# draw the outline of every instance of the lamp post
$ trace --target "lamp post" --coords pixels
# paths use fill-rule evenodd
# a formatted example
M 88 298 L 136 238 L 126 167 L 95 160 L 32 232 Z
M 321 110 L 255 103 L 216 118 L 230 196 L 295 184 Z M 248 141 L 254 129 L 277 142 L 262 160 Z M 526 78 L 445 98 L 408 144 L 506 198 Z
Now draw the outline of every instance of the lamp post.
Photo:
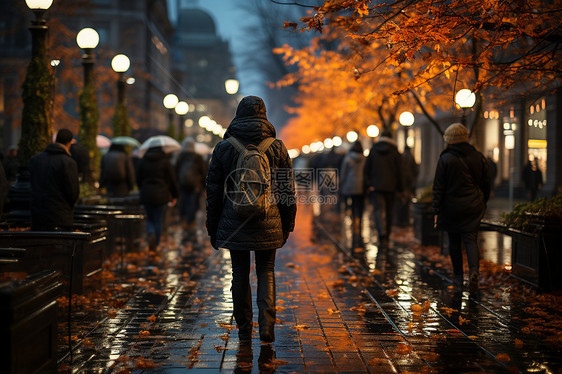
M 47 21 L 42 17 L 52 4 L 53 0 L 26 0 L 27 6 L 33 11 L 35 18 L 31 23 L 30 29 L 32 40 L 32 57 L 27 69 L 25 81 L 22 87 L 22 97 L 23 103 L 21 136 L 18 148 L 18 156 L 21 166 L 26 168 L 29 160 L 33 155 L 43 150 L 51 140 L 50 118 L 52 114 L 52 80 L 46 55 L 47 51 L 46 37 L 48 30 Z
M 130 127 L 126 107 L 126 90 L 127 80 L 124 73 L 130 68 L 130 60 L 125 54 L 118 54 L 112 59 L 111 64 L 114 71 L 118 73 L 117 88 L 117 100 L 115 112 L 113 119 L 113 132 L 114 136 L 130 136 Z
M 414 124 L 415 120 L 414 116 L 411 112 L 407 111 L 405 111 L 400 114 L 399 119 L 400 124 L 404 127 L 408 128 L 412 126 Z M 410 147 L 408 148 L 413 148 L 414 144 L 413 130 L 409 129 L 408 130 L 404 129 L 405 146 Z
M 80 142 L 88 149 L 90 157 L 90 170 L 97 174 L 100 162 L 100 153 L 96 143 L 96 137 L 98 133 L 98 127 L 99 115 L 97 99 L 94 84 L 93 70 L 95 58 L 93 51 L 97 46 L 99 42 L 99 35 L 93 28 L 84 28 L 78 33 L 76 38 L 78 46 L 84 51 L 82 58 L 82 63 L 84 70 L 84 86 L 79 98 L 80 122 L 80 127 L 78 137 Z M 91 175 L 84 175 L 84 181 L 90 182 Z
M 228 94 L 234 97 L 234 103 L 233 101 L 235 111 L 238 104 L 238 103 L 235 96 L 239 89 L 239 81 L 235 79 L 227 79 L 225 82 L 225 89 Z
M 466 127 L 466 122 L 467 110 L 471 108 L 475 104 L 476 98 L 474 93 L 468 89 L 460 89 L 455 96 L 455 103 L 463 110 L 463 114 L 461 119 L 461 123 Z
M 18 145 L 18 155 L 19 165 L 16 183 L 10 187 L 9 193 L 10 209 L 14 211 L 19 210 L 28 211 L 31 192 L 28 164 L 31 157 L 40 152 L 51 142 L 51 134 L 50 119 L 52 115 L 52 102 L 53 98 L 52 87 L 52 80 L 46 55 L 47 49 L 46 39 L 48 28 L 47 23 L 43 16 L 52 4 L 53 0 L 26 0 L 26 4 L 36 15 L 29 28 L 32 39 L 32 57 L 27 69 L 25 80 L 22 86 L 22 94 L 23 108 L 21 122 L 21 134 Z
M 187 114 L 189 110 L 189 105 L 184 101 L 179 101 L 175 107 L 175 111 L 179 116 L 179 125 L 178 140 L 183 140 L 185 134 L 184 127 L 184 118 L 185 114 Z
M 179 101 L 178 97 L 174 94 L 169 94 L 164 97 L 163 102 L 164 107 L 169 110 L 168 111 L 169 120 L 168 127 L 168 135 L 174 138 L 176 137 L 175 135 L 175 131 L 173 122 L 174 110 L 175 106 L 177 105 Z

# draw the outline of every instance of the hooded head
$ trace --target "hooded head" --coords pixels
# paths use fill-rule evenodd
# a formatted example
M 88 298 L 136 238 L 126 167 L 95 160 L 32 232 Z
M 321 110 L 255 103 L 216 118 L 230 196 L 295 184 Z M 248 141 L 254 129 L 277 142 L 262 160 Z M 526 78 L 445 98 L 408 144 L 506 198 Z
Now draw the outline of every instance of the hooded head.
M 449 126 L 444 133 L 443 136 L 444 141 L 449 144 L 455 144 L 459 143 L 468 142 L 468 136 L 469 134 L 467 128 L 463 125 L 459 123 L 454 123 Z
M 358 153 L 362 154 L 363 152 L 363 147 L 360 141 L 358 140 L 354 142 L 350 150 L 352 152 Z
M 182 143 L 182 151 L 187 152 L 195 152 L 195 142 L 193 138 L 192 137 L 188 137 L 184 139 Z
M 237 108 L 236 113 L 236 118 L 253 117 L 259 117 L 267 119 L 265 103 L 260 97 L 254 96 L 247 96 L 242 99 Z

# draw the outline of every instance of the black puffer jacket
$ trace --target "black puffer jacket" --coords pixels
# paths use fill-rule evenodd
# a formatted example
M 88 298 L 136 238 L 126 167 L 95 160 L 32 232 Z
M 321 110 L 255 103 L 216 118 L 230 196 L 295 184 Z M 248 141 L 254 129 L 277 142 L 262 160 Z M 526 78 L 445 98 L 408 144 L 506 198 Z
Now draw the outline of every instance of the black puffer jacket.
M 169 201 L 178 197 L 178 187 L 174 171 L 168 156 L 163 152 L 161 147 L 149 148 L 139 164 L 137 175 L 137 183 L 140 193 L 140 202 L 144 205 L 155 206 L 164 205 Z
M 29 167 L 31 182 L 31 202 L 32 230 L 51 230 L 57 228 L 71 229 L 73 225 L 74 206 L 79 196 L 79 185 L 77 165 L 66 148 L 59 143 L 50 143 L 44 151 L 34 156 L 29 160 Z
M 432 204 L 434 211 L 438 216 L 438 226 L 440 230 L 455 232 L 468 232 L 478 230 L 480 221 L 484 215 L 490 192 L 490 180 L 486 158 L 471 145 L 467 143 L 450 144 L 440 155 L 433 184 L 433 200 Z
M 368 187 L 374 188 L 375 192 L 402 192 L 403 188 L 401 166 L 401 156 L 397 149 L 396 143 L 390 138 L 382 136 L 378 142 L 374 143 L 366 160 L 364 168 L 364 180 Z
M 268 250 L 282 247 L 289 232 L 293 232 L 296 212 L 295 190 L 293 177 L 291 160 L 283 143 L 279 140 L 275 140 L 266 152 L 272 171 L 272 193 L 274 197 L 279 198 L 277 205 L 272 205 L 265 218 L 251 218 L 247 220 L 238 216 L 233 209 L 231 200 L 225 197 L 225 183 L 227 183 L 226 190 L 230 190 L 231 179 L 226 177 L 235 169 L 239 153 L 226 139 L 232 136 L 245 145 L 251 144 L 258 145 L 264 138 L 276 136 L 275 129 L 267 119 L 264 105 L 261 99 L 249 96 L 243 99 L 238 107 L 236 116 L 229 126 L 222 141 L 216 145 L 213 153 L 206 180 L 207 198 L 207 229 L 212 241 L 216 240 L 215 248 L 225 248 L 233 250 Z

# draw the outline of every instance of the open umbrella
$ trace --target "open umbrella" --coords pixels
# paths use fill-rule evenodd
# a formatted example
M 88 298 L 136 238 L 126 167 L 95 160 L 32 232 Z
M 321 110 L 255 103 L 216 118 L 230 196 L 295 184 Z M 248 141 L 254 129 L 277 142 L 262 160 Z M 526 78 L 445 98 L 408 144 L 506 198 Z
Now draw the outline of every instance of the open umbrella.
M 212 148 L 206 144 L 204 143 L 196 142 L 195 145 L 195 152 L 201 155 L 210 155 L 212 152 Z
M 111 140 L 107 137 L 103 135 L 99 135 L 99 133 L 96 137 L 96 144 L 98 148 L 109 148 L 111 144 Z
M 169 136 L 165 135 L 158 135 L 149 138 L 140 146 L 139 151 L 143 153 L 150 148 L 158 147 L 162 147 L 163 151 L 166 153 L 172 153 L 181 150 L 181 145 L 174 139 Z
M 129 146 L 136 148 L 140 147 L 141 143 L 136 139 L 128 136 L 119 136 L 111 139 L 111 143 L 114 144 Z

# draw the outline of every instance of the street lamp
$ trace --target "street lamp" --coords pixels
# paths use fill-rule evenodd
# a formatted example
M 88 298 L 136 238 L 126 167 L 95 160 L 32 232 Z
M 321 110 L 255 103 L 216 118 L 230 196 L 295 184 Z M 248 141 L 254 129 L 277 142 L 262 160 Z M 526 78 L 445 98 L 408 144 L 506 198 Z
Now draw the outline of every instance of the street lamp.
M 233 95 L 237 93 L 239 89 L 239 81 L 235 79 L 227 79 L 225 82 L 225 89 L 228 94 Z
M 174 94 L 169 94 L 164 97 L 163 102 L 164 107 L 168 110 L 168 114 L 169 118 L 168 123 L 168 135 L 175 138 L 175 132 L 173 123 L 174 109 L 176 105 L 177 105 L 179 101 L 178 97 Z
M 95 171 L 99 169 L 99 164 L 100 154 L 96 142 L 96 137 L 98 134 L 98 124 L 99 116 L 97 98 L 95 90 L 94 81 L 93 70 L 95 58 L 93 51 L 97 46 L 99 42 L 99 35 L 93 28 L 83 28 L 77 35 L 76 39 L 78 46 L 85 52 L 82 56 L 82 63 L 84 70 L 84 86 L 79 98 L 80 122 L 80 127 L 78 137 L 80 141 L 89 151 L 90 155 L 90 169 Z M 89 181 L 89 175 L 85 175 L 84 180 Z
M 411 112 L 405 111 L 406 112 L 402 112 L 399 117 L 399 121 L 402 126 L 408 127 L 413 125 L 414 121 L 414 116 Z
M 367 127 L 367 135 L 372 138 L 374 138 L 378 136 L 380 132 L 379 128 L 375 125 L 371 125 Z
M 27 71 L 22 94 L 23 103 L 21 136 L 18 148 L 18 154 L 21 166 L 26 167 L 29 160 L 33 155 L 43 150 L 51 139 L 50 118 L 52 114 L 52 91 L 50 85 L 51 81 L 49 67 L 49 62 L 47 58 L 47 36 L 48 28 L 47 23 L 43 16 L 52 4 L 53 0 L 26 0 L 26 4 L 33 12 L 36 20 L 32 20 L 29 28 L 32 38 L 32 58 Z
M 455 102 L 463 111 L 463 115 L 461 120 L 462 124 L 466 127 L 466 120 L 467 110 L 471 108 L 475 104 L 476 98 L 474 93 L 468 89 L 460 89 L 455 96 Z
M 184 101 L 179 101 L 175 107 L 175 111 L 179 116 L 180 121 L 179 122 L 179 131 L 178 136 L 180 140 L 182 140 L 184 133 L 184 127 L 183 123 L 184 121 L 183 116 L 189 112 L 189 105 Z
M 9 189 L 9 198 L 13 212 L 17 210 L 29 211 L 29 203 L 31 195 L 31 190 L 29 179 L 28 163 L 30 158 L 37 153 L 41 152 L 51 140 L 51 134 L 50 119 L 52 115 L 52 107 L 53 93 L 51 89 L 52 78 L 49 69 L 49 63 L 47 59 L 47 44 L 46 39 L 48 28 L 43 15 L 52 4 L 52 0 L 26 0 L 27 5 L 35 15 L 35 20 L 31 21 L 30 29 L 32 40 L 32 57 L 27 69 L 25 80 L 22 86 L 22 94 L 23 108 L 21 120 L 21 134 L 18 146 L 18 157 L 20 165 L 18 169 L 16 183 Z
M 130 136 L 130 130 L 126 107 L 126 99 L 125 95 L 126 91 L 127 80 L 124 73 L 130 68 L 130 60 L 125 54 L 118 54 L 112 59 L 111 64 L 114 71 L 118 73 L 117 88 L 118 95 L 117 96 L 117 102 L 115 112 L 113 119 L 113 124 L 114 136 Z
M 351 143 L 355 142 L 358 138 L 358 134 L 354 131 L 349 131 L 346 136 L 347 140 Z

